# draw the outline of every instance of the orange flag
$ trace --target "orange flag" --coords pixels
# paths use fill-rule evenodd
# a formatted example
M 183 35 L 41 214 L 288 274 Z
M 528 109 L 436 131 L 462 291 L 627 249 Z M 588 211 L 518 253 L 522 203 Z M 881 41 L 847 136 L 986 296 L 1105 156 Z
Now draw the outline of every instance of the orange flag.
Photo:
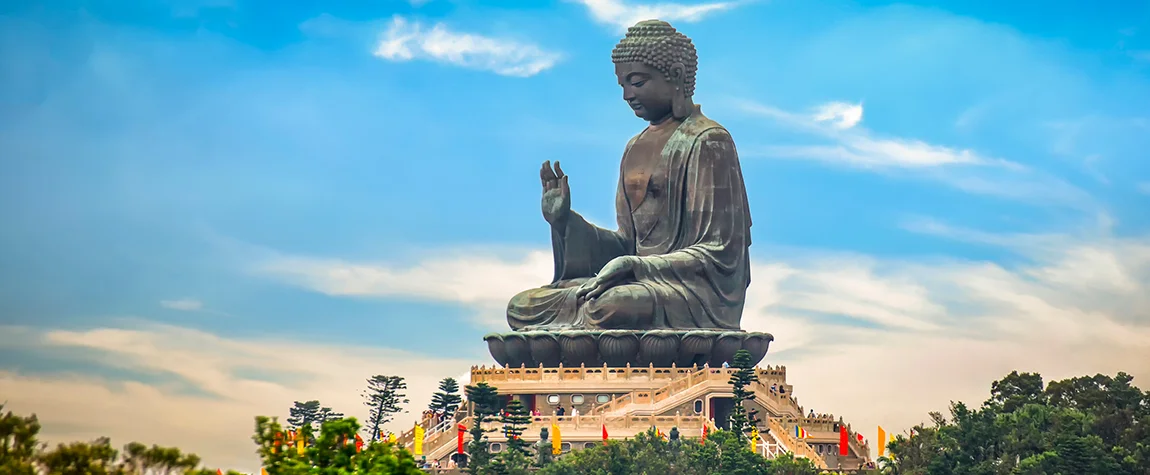
M 602 434 L 603 444 L 606 445 L 608 444 L 608 432 L 605 426 L 605 424 L 603 424 L 602 429 Z
M 360 436 L 358 433 L 355 436 L 355 440 L 356 452 L 358 453 L 362 451 L 364 445 L 364 441 Z
M 709 428 L 706 422 L 707 421 L 704 421 L 702 431 L 701 444 L 705 444 L 706 440 L 709 430 Z
M 217 475 L 224 475 L 223 470 L 218 468 L 217 471 Z

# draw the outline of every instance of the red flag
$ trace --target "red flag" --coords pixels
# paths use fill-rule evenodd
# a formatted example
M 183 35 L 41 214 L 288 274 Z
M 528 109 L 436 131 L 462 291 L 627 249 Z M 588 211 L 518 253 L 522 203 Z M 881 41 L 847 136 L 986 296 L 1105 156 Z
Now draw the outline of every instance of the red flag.
M 607 445 L 608 436 L 608 432 L 604 423 L 602 426 L 602 433 L 603 445 Z
M 863 443 L 866 441 L 861 433 L 857 433 L 856 435 L 856 439 L 857 439 L 859 443 Z
M 462 424 L 458 424 L 457 443 L 457 453 L 462 454 L 464 453 L 464 435 L 466 431 L 466 427 Z
M 217 475 L 224 475 L 223 470 L 218 468 L 217 471 Z
M 840 425 L 840 431 L 839 452 L 840 456 L 849 456 L 849 450 L 848 446 L 849 440 L 848 430 L 845 425 Z
M 356 451 L 357 453 L 361 451 L 362 451 L 364 445 L 364 441 L 358 433 L 355 436 L 355 443 Z
M 701 444 L 705 444 L 706 439 L 709 431 L 709 428 L 705 420 L 704 422 L 702 432 Z
M 284 437 L 282 432 L 276 432 L 274 438 L 273 453 L 278 453 L 283 442 Z

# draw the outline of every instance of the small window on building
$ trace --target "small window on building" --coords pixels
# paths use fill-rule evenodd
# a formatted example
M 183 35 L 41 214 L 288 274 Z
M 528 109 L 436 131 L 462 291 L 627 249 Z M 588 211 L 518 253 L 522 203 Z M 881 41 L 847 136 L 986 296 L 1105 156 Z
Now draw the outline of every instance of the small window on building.
M 563 442 L 565 443 L 561 443 L 561 451 L 564 452 L 569 452 L 571 449 L 571 444 L 569 443 Z
M 552 394 L 554 395 L 549 395 L 547 398 L 547 402 L 552 405 L 558 405 L 560 401 L 560 396 L 558 395 Z
M 600 404 L 604 404 L 608 403 L 612 399 L 611 395 L 605 394 L 600 394 L 596 396 L 596 401 Z
M 597 444 L 593 442 L 587 442 L 585 443 L 584 444 L 584 449 L 589 449 L 594 448 Z
M 571 396 L 571 400 L 572 404 L 576 405 L 580 405 L 584 403 L 584 396 L 579 394 L 576 394 Z
M 704 405 L 703 407 L 704 402 L 700 399 L 694 401 L 693 409 L 695 414 L 701 414 L 703 411 Z
M 492 453 L 497 453 L 502 451 L 502 444 L 498 443 L 494 443 L 490 444 L 490 449 Z

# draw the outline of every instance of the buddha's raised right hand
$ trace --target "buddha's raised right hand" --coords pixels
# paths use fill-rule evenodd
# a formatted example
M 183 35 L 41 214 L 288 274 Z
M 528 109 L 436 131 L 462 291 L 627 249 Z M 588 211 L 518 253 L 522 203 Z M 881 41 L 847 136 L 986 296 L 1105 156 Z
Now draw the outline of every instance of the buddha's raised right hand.
M 550 160 L 543 162 L 540 174 L 543 187 L 542 210 L 546 221 L 554 226 L 565 224 L 571 209 L 570 190 L 568 184 L 568 178 L 561 169 L 558 160 L 552 168 Z

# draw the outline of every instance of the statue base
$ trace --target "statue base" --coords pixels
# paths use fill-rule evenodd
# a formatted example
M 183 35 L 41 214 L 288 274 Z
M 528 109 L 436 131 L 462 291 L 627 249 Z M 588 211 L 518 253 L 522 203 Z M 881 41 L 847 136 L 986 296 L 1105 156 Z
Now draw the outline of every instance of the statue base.
M 626 366 L 685 367 L 710 365 L 715 368 L 733 362 L 734 353 L 745 348 L 751 355 L 751 365 L 758 364 L 765 356 L 774 337 L 769 333 L 711 330 L 621 330 L 587 331 L 573 330 L 569 331 L 529 331 L 487 334 L 484 338 L 494 359 L 503 367 L 558 367 L 601 366 L 622 367 Z

